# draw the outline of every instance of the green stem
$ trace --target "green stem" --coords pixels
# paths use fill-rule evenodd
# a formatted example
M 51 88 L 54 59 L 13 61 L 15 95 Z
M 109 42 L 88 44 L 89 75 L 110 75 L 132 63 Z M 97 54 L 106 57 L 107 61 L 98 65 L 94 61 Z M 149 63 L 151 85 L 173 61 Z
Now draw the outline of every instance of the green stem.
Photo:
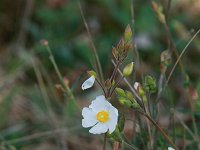
M 175 145 L 164 131 L 150 116 L 146 113 L 141 111 L 138 111 L 138 112 L 148 118 L 151 123 L 159 130 L 157 131 L 161 131 L 160 132 L 168 143 L 172 145 L 174 149 L 175 148 L 177 150 L 178 150 L 177 146 Z
M 119 60 L 116 65 L 110 78 L 111 86 L 113 82 L 113 81 L 115 78 L 116 77 L 117 71 L 121 63 Z M 111 91 L 112 85 L 108 90 L 107 95 L 108 93 L 107 97 L 109 97 L 111 95 Z
M 117 83 L 116 83 L 112 89 L 112 91 L 110 93 L 109 97 L 111 97 L 116 88 L 124 78 L 124 77 L 123 75 Z
M 90 42 L 95 58 L 96 62 L 97 70 L 99 73 L 101 83 L 104 83 L 104 79 L 101 65 L 98 55 L 97 50 L 93 41 L 93 39 L 87 23 L 84 15 L 82 7 L 80 2 L 78 2 L 78 5 L 80 10 L 81 16 L 83 20 L 85 27 L 87 31 L 87 32 Z
M 104 88 L 100 81 L 97 79 L 96 80 L 96 81 L 101 87 L 103 91 L 104 95 L 106 95 L 105 89 Z
M 48 52 L 49 52 L 49 58 L 52 63 L 58 77 L 63 87 L 66 91 L 67 95 L 69 96 L 70 100 L 74 101 L 75 105 L 76 103 L 75 102 L 75 98 L 70 88 L 65 84 L 62 76 L 55 61 L 54 57 L 50 48 L 48 44 L 46 47 Z

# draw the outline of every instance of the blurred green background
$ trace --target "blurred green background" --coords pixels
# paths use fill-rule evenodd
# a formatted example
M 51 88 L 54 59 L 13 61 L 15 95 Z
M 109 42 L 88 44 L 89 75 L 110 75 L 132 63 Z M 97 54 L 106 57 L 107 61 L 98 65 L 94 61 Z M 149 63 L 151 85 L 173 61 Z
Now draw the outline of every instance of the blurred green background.
M 101 136 L 90 136 L 87 130 L 83 130 L 81 126 L 81 114 L 78 108 L 69 102 L 69 97 L 62 93 L 59 88 L 60 82 L 49 59 L 49 54 L 45 47 L 41 45 L 40 41 L 44 39 L 48 40 L 50 46 L 58 66 L 63 76 L 66 80 L 74 93 L 77 105 L 81 108 L 88 105 L 90 100 L 94 99 L 95 95 L 101 93 L 98 87 L 93 88 L 87 92 L 83 92 L 80 87 L 83 81 L 87 78 L 86 71 L 93 69 L 92 60 L 93 55 L 90 44 L 87 32 L 82 19 L 78 5 L 78 1 L 74 0 L 1 0 L 0 3 L 0 139 L 1 149 L 38 150 L 68 149 L 70 150 L 101 149 Z M 160 73 L 160 53 L 167 49 L 167 34 L 163 26 L 159 21 L 155 13 L 152 9 L 149 1 L 133 0 L 80 0 L 83 11 L 91 32 L 102 65 L 104 76 L 107 77 L 112 73 L 113 66 L 111 62 L 112 56 L 111 47 L 117 43 L 122 35 L 127 24 L 132 24 L 131 8 L 132 2 L 134 7 L 134 39 L 140 58 L 140 65 L 136 71 L 136 80 L 142 81 L 142 74 L 151 74 L 158 80 Z M 171 0 L 169 28 L 174 42 L 179 54 L 200 27 L 200 0 Z M 200 100 L 198 96 L 200 93 L 200 63 L 199 59 L 200 55 L 200 35 L 198 35 L 189 47 L 181 60 L 186 74 L 189 76 L 190 93 L 196 96 L 192 102 L 195 112 L 198 128 L 200 125 Z M 181 72 L 179 65 L 171 78 L 169 89 L 163 93 L 162 100 L 165 105 L 170 105 L 175 102 L 175 108 L 183 114 L 183 120 L 189 127 L 192 126 L 187 99 L 184 93 L 185 76 Z M 186 133 L 186 139 L 189 143 L 185 149 L 195 149 L 190 137 Z M 182 126 L 176 128 L 177 139 L 182 136 L 183 132 Z M 136 135 L 133 135 L 132 141 L 144 145 Z M 127 61 L 136 60 L 136 55 L 131 53 Z M 169 117 L 168 110 L 163 110 L 161 114 L 165 117 Z M 165 0 L 157 0 L 156 2 L 166 6 L 167 4 Z M 166 127 L 170 127 L 168 123 L 161 119 L 161 124 Z M 41 79 L 39 84 L 37 78 Z M 181 137 L 179 142 L 182 142 Z M 175 59 L 171 62 L 174 63 Z

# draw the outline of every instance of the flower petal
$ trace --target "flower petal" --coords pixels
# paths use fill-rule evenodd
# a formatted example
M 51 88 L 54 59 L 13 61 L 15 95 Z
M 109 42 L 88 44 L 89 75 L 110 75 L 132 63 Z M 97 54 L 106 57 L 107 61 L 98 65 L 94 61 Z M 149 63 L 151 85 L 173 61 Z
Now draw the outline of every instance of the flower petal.
M 170 147 L 168 147 L 168 150 L 176 150 L 174 148 Z
M 103 110 L 107 110 L 107 107 L 112 106 L 107 100 L 106 100 L 104 95 L 99 95 L 101 96 L 97 96 L 95 100 L 94 99 L 89 107 L 90 109 L 91 107 L 93 111 L 98 112 Z
M 84 107 L 86 108 L 83 108 L 82 113 L 84 119 L 82 119 L 82 126 L 86 128 L 89 127 L 94 126 L 97 122 L 97 121 L 96 117 L 95 112 L 91 111 L 93 110 L 89 108 Z
M 82 89 L 84 90 L 90 88 L 94 85 L 95 79 L 95 78 L 96 77 L 92 76 L 86 80 L 82 85 Z
M 98 122 L 100 123 L 97 124 L 88 131 L 93 134 L 97 134 L 106 133 L 108 130 L 108 126 L 107 128 L 106 124 Z
M 85 129 L 86 128 L 93 126 L 97 123 L 97 120 L 96 119 L 92 119 L 86 118 L 88 119 L 85 118 L 83 119 L 82 120 L 82 125 Z
M 139 82 L 135 82 L 134 85 L 134 89 L 137 90 L 139 85 Z
M 111 106 L 109 109 L 109 115 L 110 119 L 109 120 L 106 124 L 108 126 L 110 134 L 111 133 L 116 129 L 116 128 L 118 120 L 118 111 L 115 107 Z

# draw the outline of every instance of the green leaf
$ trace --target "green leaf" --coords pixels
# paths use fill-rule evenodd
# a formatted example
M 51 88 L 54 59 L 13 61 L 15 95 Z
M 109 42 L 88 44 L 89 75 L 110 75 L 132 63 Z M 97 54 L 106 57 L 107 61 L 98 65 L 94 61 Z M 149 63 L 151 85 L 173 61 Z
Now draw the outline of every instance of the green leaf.
M 118 126 L 117 124 L 115 131 L 110 134 L 111 133 L 107 132 L 107 136 L 110 140 L 114 142 L 115 141 L 121 142 L 121 134 Z
M 119 118 L 118 125 L 120 133 L 121 132 L 123 131 L 125 123 L 125 116 L 122 114 Z

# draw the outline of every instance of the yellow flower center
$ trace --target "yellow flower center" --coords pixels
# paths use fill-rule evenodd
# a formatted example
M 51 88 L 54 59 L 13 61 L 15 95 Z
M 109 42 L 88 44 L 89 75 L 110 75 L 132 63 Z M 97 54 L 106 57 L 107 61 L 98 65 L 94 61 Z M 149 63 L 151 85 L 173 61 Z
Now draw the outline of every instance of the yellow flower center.
M 96 117 L 98 121 L 104 123 L 108 121 L 109 117 L 109 115 L 107 111 L 101 111 L 97 113 Z

